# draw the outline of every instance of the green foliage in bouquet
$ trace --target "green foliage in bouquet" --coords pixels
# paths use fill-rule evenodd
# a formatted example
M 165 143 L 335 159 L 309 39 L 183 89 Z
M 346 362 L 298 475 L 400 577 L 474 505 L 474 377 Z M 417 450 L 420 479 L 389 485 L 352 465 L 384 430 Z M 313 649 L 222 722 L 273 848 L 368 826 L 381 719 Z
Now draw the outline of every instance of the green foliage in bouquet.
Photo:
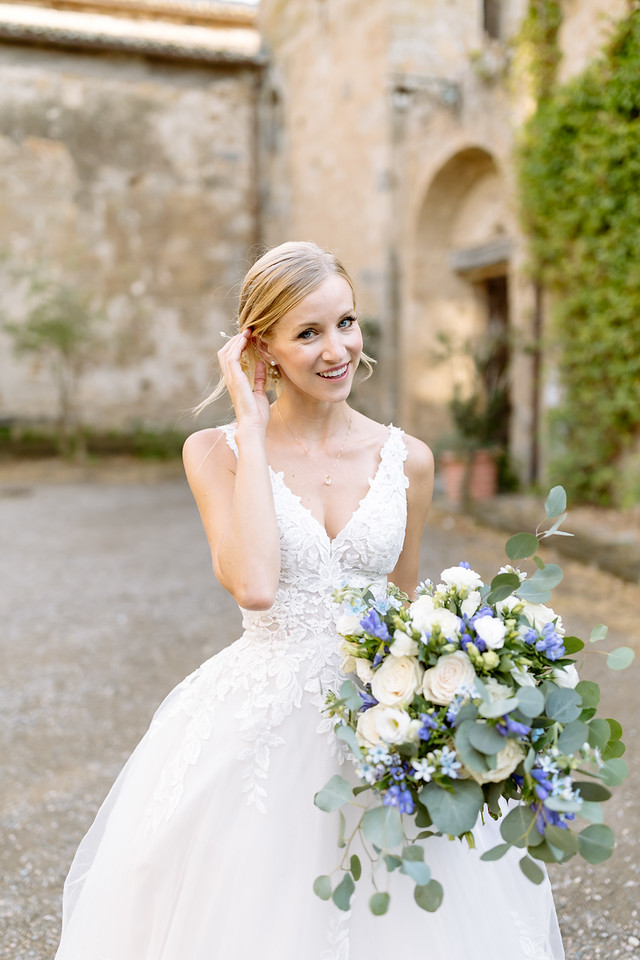
M 464 838 L 473 847 L 473 828 L 487 816 L 500 821 L 501 843 L 481 855 L 481 860 L 497 860 L 513 848 L 521 849 L 520 868 L 533 883 L 543 882 L 544 872 L 537 861 L 561 864 L 577 854 L 594 865 L 610 857 L 614 844 L 613 831 L 603 823 L 601 804 L 627 775 L 621 724 L 595 715 L 601 694 L 596 683 L 579 679 L 573 657 L 586 647 L 580 638 L 565 635 L 561 617 L 546 605 L 563 574 L 557 564 L 545 564 L 537 554 L 539 542 L 553 535 L 570 535 L 559 529 L 566 518 L 564 488 L 555 486 L 546 500 L 546 517 L 534 534 L 522 533 L 509 538 L 505 549 L 511 564 L 502 568 L 488 586 L 466 563 L 444 570 L 441 584 L 423 583 L 413 604 L 391 583 L 382 598 L 367 590 L 343 587 L 334 594 L 346 609 L 338 621 L 347 671 L 356 675 L 327 697 L 328 714 L 337 718 L 336 734 L 351 750 L 359 783 L 356 787 L 337 774 L 315 795 L 316 806 L 327 812 L 339 811 L 339 846 L 344 854 L 333 874 L 316 878 L 314 892 L 345 911 L 362 873 L 362 856 L 369 858 L 374 891 L 369 903 L 372 914 L 381 915 L 389 909 L 388 875 L 397 870 L 414 881 L 414 898 L 421 909 L 436 911 L 445 893 L 425 858 L 430 837 Z M 635 655 L 624 646 L 608 654 L 606 663 L 614 671 L 627 667 Z M 532 557 L 536 568 L 530 577 L 514 564 Z M 599 624 L 588 639 L 592 644 L 606 637 L 607 629 Z M 576 815 L 589 824 L 575 830 Z M 344 811 L 356 818 L 348 829 Z

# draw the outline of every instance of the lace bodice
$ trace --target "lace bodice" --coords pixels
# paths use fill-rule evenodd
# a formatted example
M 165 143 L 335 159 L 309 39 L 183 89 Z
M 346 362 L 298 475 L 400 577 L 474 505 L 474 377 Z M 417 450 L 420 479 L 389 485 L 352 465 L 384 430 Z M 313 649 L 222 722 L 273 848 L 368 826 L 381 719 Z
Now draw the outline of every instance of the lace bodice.
M 384 592 L 387 574 L 394 569 L 403 546 L 407 514 L 406 493 L 408 482 L 402 466 L 407 454 L 402 431 L 390 425 L 376 473 L 369 481 L 370 488 L 347 523 L 334 540 L 286 485 L 283 474 L 270 471 L 281 547 L 281 576 L 274 603 L 268 611 L 242 611 L 244 632 L 240 639 L 200 667 L 177 688 L 171 700 L 159 710 L 149 732 L 152 736 L 178 711 L 190 716 L 189 735 L 171 764 L 167 765 L 147 818 L 147 830 L 155 831 L 177 806 L 182 792 L 182 784 L 188 765 L 197 762 L 202 743 L 209 736 L 216 705 L 241 692 L 236 716 L 244 745 L 238 759 L 245 761 L 244 774 L 247 801 L 264 810 L 267 796 L 266 784 L 271 750 L 282 743 L 277 728 L 306 695 L 318 707 L 318 733 L 327 736 L 331 750 L 337 755 L 341 750 L 333 734 L 333 722 L 321 713 L 327 691 L 338 689 L 342 680 L 340 646 L 335 624 L 339 611 L 332 599 L 332 592 L 339 585 L 371 586 L 374 592 Z M 221 428 L 236 455 L 235 424 Z

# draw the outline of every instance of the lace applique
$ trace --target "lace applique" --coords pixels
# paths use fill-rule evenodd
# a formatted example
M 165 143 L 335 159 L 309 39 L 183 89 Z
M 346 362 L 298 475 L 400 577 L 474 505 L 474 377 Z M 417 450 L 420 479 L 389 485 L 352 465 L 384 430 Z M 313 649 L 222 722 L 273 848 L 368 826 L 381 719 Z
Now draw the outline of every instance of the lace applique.
M 402 467 L 407 455 L 401 430 L 392 426 L 381 451 L 379 467 L 357 509 L 334 541 L 285 484 L 282 474 L 272 473 L 272 485 L 281 546 L 281 577 L 273 607 L 267 611 L 243 611 L 244 636 L 200 667 L 178 687 L 158 712 L 150 728 L 150 736 L 179 716 L 187 721 L 179 750 L 163 771 L 146 813 L 145 833 L 152 834 L 171 817 L 182 797 L 183 783 L 190 766 L 198 763 L 204 743 L 211 735 L 217 705 L 241 691 L 240 706 L 234 714 L 242 744 L 237 758 L 243 763 L 242 780 L 247 802 L 265 813 L 270 752 L 284 743 L 277 730 L 306 695 L 319 711 L 318 733 L 327 739 L 332 753 L 341 761 L 347 751 L 333 733 L 334 722 L 321 713 L 328 690 L 338 691 L 342 680 L 340 644 L 335 625 L 339 611 L 330 599 L 333 588 L 346 582 L 384 592 L 387 572 L 394 568 L 403 546 L 406 521 L 406 478 Z M 232 450 L 236 451 L 234 423 L 220 428 Z
M 346 912 L 341 912 L 339 916 L 331 916 L 328 921 L 327 926 L 327 935 L 328 949 L 322 953 L 320 960 L 349 960 L 350 951 L 349 936 L 349 922 L 351 915 L 351 911 Z

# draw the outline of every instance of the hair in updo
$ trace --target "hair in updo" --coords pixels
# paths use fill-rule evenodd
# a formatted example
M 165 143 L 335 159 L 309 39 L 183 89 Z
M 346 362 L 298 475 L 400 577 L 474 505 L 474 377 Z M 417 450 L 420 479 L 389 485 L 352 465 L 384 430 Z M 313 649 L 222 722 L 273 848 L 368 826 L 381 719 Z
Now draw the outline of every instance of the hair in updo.
M 336 275 L 344 278 L 353 292 L 355 306 L 355 293 L 352 281 L 345 267 L 335 255 L 322 249 L 313 242 L 289 241 L 271 249 L 258 259 L 249 270 L 244 279 L 241 291 L 236 325 L 238 334 L 250 327 L 255 337 L 267 341 L 273 328 L 282 317 L 331 276 Z M 261 359 L 252 339 L 243 352 L 241 363 L 253 385 L 256 364 Z M 225 381 L 221 378 L 216 387 L 193 411 L 196 415 L 225 392 Z M 279 374 L 278 369 L 267 365 L 267 389 L 277 389 Z M 362 361 L 371 373 L 372 360 L 362 353 Z

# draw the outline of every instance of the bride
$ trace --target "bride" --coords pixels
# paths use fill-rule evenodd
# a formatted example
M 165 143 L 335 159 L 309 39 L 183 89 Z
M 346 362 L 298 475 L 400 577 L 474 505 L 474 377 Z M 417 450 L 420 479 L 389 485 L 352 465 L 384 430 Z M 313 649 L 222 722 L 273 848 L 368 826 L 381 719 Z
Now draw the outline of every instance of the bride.
M 425 914 L 413 901 L 407 879 L 394 874 L 394 899 L 388 915 L 374 918 L 368 911 L 366 890 L 354 896 L 349 914 L 317 898 L 311 889 L 315 876 L 330 872 L 335 862 L 336 821 L 313 806 L 313 797 L 343 761 L 330 721 L 322 713 L 325 694 L 342 683 L 331 591 L 343 582 L 384 592 L 387 577 L 412 596 L 417 582 L 420 539 L 432 491 L 434 459 L 426 445 L 395 427 L 381 425 L 351 408 L 347 402 L 363 348 L 351 279 L 337 258 L 310 243 L 290 242 L 269 251 L 249 270 L 241 293 L 237 332 L 218 353 L 224 383 L 202 406 L 227 389 L 235 409 L 236 423 L 195 433 L 184 444 L 184 466 L 209 541 L 215 575 L 243 608 L 243 637 L 206 662 L 168 696 L 111 791 L 74 859 L 64 892 L 62 937 L 56 960 L 370 960 L 407 954 L 412 947 L 429 960 L 560 960 L 564 957 L 548 882 L 537 888 L 519 872 L 517 857 L 485 864 L 478 855 L 496 843 L 494 824 L 476 829 L 476 851 L 443 838 L 429 840 L 427 860 L 446 891 L 444 903 L 435 914 Z

